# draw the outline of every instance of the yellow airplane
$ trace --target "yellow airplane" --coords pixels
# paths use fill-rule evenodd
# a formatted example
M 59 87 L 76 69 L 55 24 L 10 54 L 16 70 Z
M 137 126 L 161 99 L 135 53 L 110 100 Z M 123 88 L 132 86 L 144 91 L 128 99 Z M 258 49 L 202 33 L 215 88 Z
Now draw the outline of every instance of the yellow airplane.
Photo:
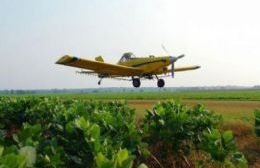
M 140 79 L 148 79 L 150 80 L 156 78 L 158 87 L 164 87 L 165 83 L 163 79 L 158 77 L 163 77 L 170 76 L 174 77 L 174 72 L 178 72 L 182 71 L 193 70 L 200 68 L 200 66 L 191 66 L 175 68 L 174 63 L 178 60 L 184 57 L 184 55 L 176 56 L 164 56 L 156 57 L 152 55 L 145 57 L 141 57 L 137 58 L 133 53 L 129 52 L 123 54 L 123 55 L 117 64 L 113 64 L 105 63 L 101 56 L 96 57 L 94 62 L 93 60 L 84 59 L 72 56 L 66 55 L 60 58 L 55 64 L 59 64 L 78 68 L 90 70 L 91 71 L 84 71 L 78 72 L 84 74 L 95 74 L 101 79 L 97 82 L 100 86 L 102 78 L 112 78 L 121 79 L 130 78 L 129 81 L 132 81 L 133 87 L 140 87 L 141 84 Z M 170 70 L 167 66 L 171 65 Z

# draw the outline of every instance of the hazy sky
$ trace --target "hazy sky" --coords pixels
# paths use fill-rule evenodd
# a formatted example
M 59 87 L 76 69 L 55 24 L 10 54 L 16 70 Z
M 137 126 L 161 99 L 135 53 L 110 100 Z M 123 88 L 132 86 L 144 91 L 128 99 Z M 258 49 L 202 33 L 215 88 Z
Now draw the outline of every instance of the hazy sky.
M 65 54 L 69 54 L 90 59 L 100 55 L 109 63 L 116 63 L 124 52 L 131 51 L 137 56 L 153 55 L 161 55 L 165 54 L 161 48 L 162 43 L 173 55 L 186 54 L 184 58 L 176 63 L 176 66 L 187 65 L 202 65 L 201 69 L 195 71 L 176 73 L 175 79 L 166 78 L 166 86 L 193 86 L 216 85 L 253 85 L 260 84 L 260 1 L 256 0 L 166 0 L 46 0 L 39 1 L 32 0 L 0 0 L 0 89 L 28 89 L 51 88 L 80 88 L 97 87 L 98 78 L 75 74 L 77 69 L 53 64 L 59 57 Z M 104 79 L 101 87 L 117 86 L 122 87 L 132 87 L 131 82 Z M 156 86 L 156 80 L 152 81 L 143 81 L 142 86 Z

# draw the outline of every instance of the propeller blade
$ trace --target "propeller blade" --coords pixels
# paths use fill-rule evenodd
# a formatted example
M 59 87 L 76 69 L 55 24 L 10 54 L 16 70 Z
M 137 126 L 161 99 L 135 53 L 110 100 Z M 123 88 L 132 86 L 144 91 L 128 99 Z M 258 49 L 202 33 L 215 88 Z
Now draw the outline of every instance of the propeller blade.
M 164 51 L 167 55 L 170 55 L 168 51 L 162 43 L 161 46 Z
M 173 61 L 172 65 L 171 69 L 172 67 L 171 71 L 172 69 L 171 73 L 173 74 L 171 74 L 173 79 L 174 77 L 174 63 Z
M 186 55 L 183 54 L 179 56 L 178 55 L 177 59 L 180 59 L 184 57 Z

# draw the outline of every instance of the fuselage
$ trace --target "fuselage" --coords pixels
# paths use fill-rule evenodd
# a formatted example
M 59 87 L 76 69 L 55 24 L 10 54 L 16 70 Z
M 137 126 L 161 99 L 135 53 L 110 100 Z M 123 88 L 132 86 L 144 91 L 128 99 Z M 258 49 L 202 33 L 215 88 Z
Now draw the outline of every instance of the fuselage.
M 152 74 L 156 72 L 156 74 L 160 74 L 168 72 L 167 71 L 167 67 L 171 64 L 171 60 L 170 56 L 161 56 L 159 57 L 151 56 L 149 57 L 144 57 L 132 58 L 127 60 L 123 62 L 119 62 L 118 65 L 129 66 L 129 67 L 133 67 L 137 68 L 142 69 L 144 74 Z

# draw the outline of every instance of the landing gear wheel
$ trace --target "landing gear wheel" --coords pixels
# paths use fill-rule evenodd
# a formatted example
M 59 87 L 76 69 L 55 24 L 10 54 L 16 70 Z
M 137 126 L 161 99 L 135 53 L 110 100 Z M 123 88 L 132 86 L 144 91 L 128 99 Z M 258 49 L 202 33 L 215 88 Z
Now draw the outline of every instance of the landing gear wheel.
M 165 83 L 163 79 L 159 79 L 157 83 L 157 86 L 161 88 L 164 87 Z
M 133 80 L 133 86 L 137 88 L 140 87 L 141 84 L 140 79 L 136 78 L 134 79 Z

